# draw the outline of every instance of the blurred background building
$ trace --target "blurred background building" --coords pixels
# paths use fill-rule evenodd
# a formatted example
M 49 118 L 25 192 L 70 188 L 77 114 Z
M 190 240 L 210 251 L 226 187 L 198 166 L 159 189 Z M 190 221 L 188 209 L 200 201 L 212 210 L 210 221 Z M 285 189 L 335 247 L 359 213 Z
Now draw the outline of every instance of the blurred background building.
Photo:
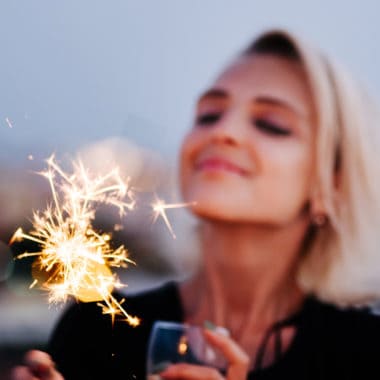
M 177 186 L 177 153 L 182 137 L 192 123 L 192 109 L 197 96 L 229 60 L 246 45 L 255 34 L 269 27 L 286 27 L 302 35 L 345 63 L 376 96 L 380 94 L 380 29 L 378 25 L 379 3 L 374 0 L 352 1 L 334 0 L 305 1 L 199 0 L 186 1 L 170 0 L 55 0 L 0 0 L 0 318 L 0 379 L 4 379 L 8 368 L 20 360 L 23 351 L 32 347 L 43 347 L 56 320 L 64 307 L 48 306 L 44 292 L 27 289 L 31 281 L 31 260 L 13 260 L 14 256 L 26 249 L 34 249 L 25 243 L 9 247 L 8 242 L 17 227 L 22 226 L 28 231 L 33 210 L 43 209 L 50 198 L 49 188 L 43 178 L 34 173 L 47 167 L 44 160 L 54 152 L 61 163 L 69 167 L 70 160 L 80 155 L 89 170 L 103 172 L 117 164 L 125 176 L 130 176 L 138 191 L 139 208 L 116 223 L 118 216 L 108 210 L 100 210 L 96 224 L 105 231 L 118 222 L 123 226 L 114 235 L 115 244 L 122 242 L 127 246 L 138 266 L 120 272 L 121 280 L 129 285 L 126 291 L 136 291 L 173 277 L 186 275 L 197 263 L 196 224 L 184 210 L 172 210 L 169 215 L 177 236 L 174 241 L 161 219 L 152 225 L 149 205 L 156 195 L 170 203 L 180 201 Z

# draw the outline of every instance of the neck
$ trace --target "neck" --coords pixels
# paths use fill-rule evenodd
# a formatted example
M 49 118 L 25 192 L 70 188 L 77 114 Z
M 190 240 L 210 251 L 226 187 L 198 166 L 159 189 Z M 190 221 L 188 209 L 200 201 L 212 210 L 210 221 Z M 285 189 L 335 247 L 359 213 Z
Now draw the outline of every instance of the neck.
M 190 315 L 199 315 L 197 318 L 211 319 L 216 324 L 225 326 L 231 330 L 241 330 L 240 324 L 246 329 L 264 329 L 281 319 L 285 318 L 297 310 L 302 301 L 303 296 L 295 281 L 295 275 L 300 251 L 307 227 L 307 220 L 298 220 L 293 224 L 283 227 L 258 226 L 245 224 L 233 224 L 208 221 L 203 225 L 202 234 L 202 248 L 204 259 L 204 265 L 202 269 L 188 286 L 192 288 L 187 310 Z M 202 291 L 194 291 L 194 287 L 199 287 Z

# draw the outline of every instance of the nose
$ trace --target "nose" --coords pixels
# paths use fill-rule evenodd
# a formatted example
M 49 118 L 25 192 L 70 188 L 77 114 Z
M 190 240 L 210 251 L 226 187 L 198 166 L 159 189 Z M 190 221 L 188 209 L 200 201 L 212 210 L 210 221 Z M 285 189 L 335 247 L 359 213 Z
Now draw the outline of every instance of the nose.
M 243 114 L 240 110 L 236 109 L 234 110 L 230 110 L 224 114 L 212 130 L 213 135 L 212 136 L 213 141 L 230 145 L 238 145 L 242 144 L 246 137 L 246 121 Z

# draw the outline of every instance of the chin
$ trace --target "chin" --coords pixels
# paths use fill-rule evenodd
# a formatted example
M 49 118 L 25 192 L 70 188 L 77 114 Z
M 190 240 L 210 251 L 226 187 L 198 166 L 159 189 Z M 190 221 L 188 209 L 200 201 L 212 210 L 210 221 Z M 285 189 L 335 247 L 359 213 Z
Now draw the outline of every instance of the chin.
M 217 191 L 207 192 L 203 190 L 198 192 L 196 191 L 184 193 L 185 202 L 194 202 L 194 204 L 191 208 L 191 211 L 197 216 L 201 218 L 230 222 L 246 219 L 251 219 L 252 215 L 243 215 L 247 213 L 247 207 L 239 207 L 242 205 L 246 204 L 238 194 L 235 196 L 230 196 L 229 192 L 223 191 Z
M 274 202 L 273 199 L 253 199 L 252 194 L 245 192 L 233 192 L 221 187 L 216 191 L 215 187 L 211 190 L 207 192 L 204 186 L 201 190 L 195 187 L 183 194 L 186 202 L 195 202 L 191 208 L 192 213 L 200 218 L 204 219 L 230 223 L 246 223 L 270 227 L 282 227 L 292 223 L 300 217 L 300 213 L 290 208 L 283 202 Z

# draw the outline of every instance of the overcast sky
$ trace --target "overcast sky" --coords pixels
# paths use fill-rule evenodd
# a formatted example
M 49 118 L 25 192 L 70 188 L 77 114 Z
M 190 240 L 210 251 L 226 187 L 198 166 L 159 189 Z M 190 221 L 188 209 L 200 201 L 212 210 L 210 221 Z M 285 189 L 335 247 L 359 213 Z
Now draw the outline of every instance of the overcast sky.
M 259 31 L 272 26 L 288 27 L 335 55 L 371 87 L 372 92 L 380 94 L 380 51 L 379 2 L 375 0 L 351 1 L 256 0 L 95 0 L 0 0 L 0 157 L 3 165 L 26 165 L 28 155 L 32 154 L 36 160 L 43 159 L 52 152 L 74 152 L 84 144 L 111 136 L 123 136 L 145 146 L 159 151 L 170 157 L 175 155 L 182 136 L 191 123 L 191 113 L 196 96 L 210 81 L 225 63 Z

